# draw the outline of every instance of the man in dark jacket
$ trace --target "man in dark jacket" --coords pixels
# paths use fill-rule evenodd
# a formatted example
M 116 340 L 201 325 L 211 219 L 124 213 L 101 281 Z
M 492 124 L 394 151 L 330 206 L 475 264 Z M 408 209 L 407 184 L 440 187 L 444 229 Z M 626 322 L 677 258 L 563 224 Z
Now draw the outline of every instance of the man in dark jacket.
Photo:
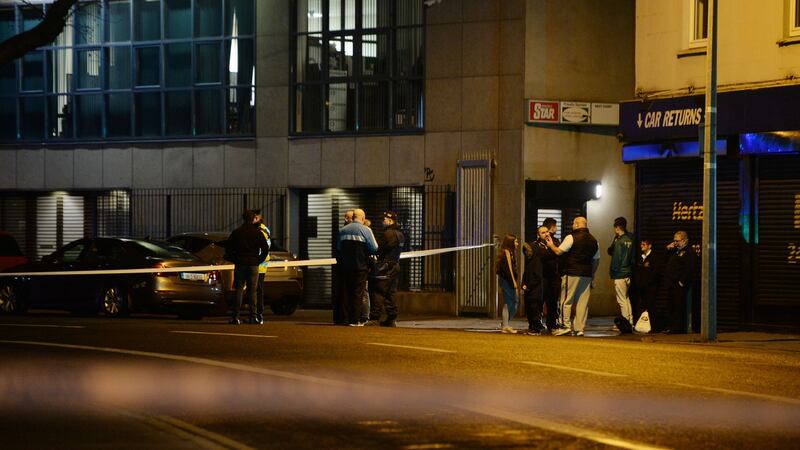
M 663 266 L 662 257 L 652 250 L 652 242 L 648 239 L 642 239 L 640 242 L 640 254 L 635 260 L 633 275 L 632 285 L 636 300 L 635 319 L 638 320 L 643 312 L 648 311 L 651 327 L 662 326 L 656 316 L 656 298 L 661 278 L 661 273 Z
M 592 281 L 598 266 L 600 256 L 597 240 L 589 233 L 587 218 L 578 215 L 573 221 L 573 230 L 557 248 L 554 244 L 552 239 L 548 238 L 548 246 L 556 255 L 563 255 L 564 273 L 563 289 L 565 294 L 560 300 L 560 308 L 562 327 L 552 333 L 557 336 L 572 334 L 576 336 L 584 336 L 584 331 L 588 316 L 588 306 Z M 575 319 L 571 320 L 572 304 L 575 304 Z
M 364 225 L 365 213 L 362 209 L 354 209 L 353 222 L 344 226 L 339 232 L 339 237 L 337 245 L 337 270 L 339 277 L 339 292 L 342 311 L 341 324 L 355 326 L 359 324 L 360 310 L 364 293 L 366 286 L 369 266 L 368 261 L 369 255 L 376 253 L 379 248 L 371 230 Z M 335 322 L 338 317 L 334 317 Z
M 559 320 L 559 311 L 558 300 L 561 287 L 561 276 L 559 264 L 559 257 L 547 246 L 547 238 L 550 237 L 556 247 L 560 246 L 560 240 L 556 237 L 557 225 L 557 221 L 552 218 L 546 218 L 537 232 L 537 237 L 538 253 L 542 262 L 543 280 L 543 293 L 544 303 L 546 310 L 546 325 L 551 331 L 557 327 Z
M 522 277 L 522 288 L 524 295 L 524 300 L 528 327 L 527 334 L 534 335 L 538 335 L 547 330 L 542 321 L 544 284 L 542 260 L 539 254 L 540 248 L 537 244 L 531 245 L 526 242 L 523 246 L 524 262 L 524 269 Z
M 259 216 L 254 210 L 246 210 L 243 215 L 243 224 L 231 233 L 226 244 L 226 258 L 235 264 L 234 281 L 236 288 L 236 299 L 232 313 L 231 324 L 240 324 L 239 313 L 241 308 L 244 291 L 247 287 L 248 299 L 251 310 L 251 323 L 263 323 L 263 319 L 259 320 L 256 307 L 257 297 L 257 286 L 259 275 L 259 264 L 263 262 L 269 254 L 270 246 L 259 227 Z
M 377 325 L 392 327 L 396 327 L 397 307 L 394 297 L 398 287 L 400 271 L 399 259 L 404 243 L 404 236 L 397 225 L 397 213 L 389 211 L 383 214 L 384 231 L 379 240 L 378 259 L 376 266 L 381 271 L 369 283 L 371 305 L 368 325 L 372 326 Z M 386 314 L 386 319 L 381 322 L 382 308 Z
M 663 331 L 675 334 L 683 334 L 687 332 L 687 303 L 691 288 L 692 277 L 695 266 L 696 254 L 694 250 L 689 244 L 689 239 L 686 231 L 677 231 L 674 236 L 674 240 L 666 248 L 670 254 L 665 267 L 663 276 L 664 286 L 667 290 L 670 304 L 670 320 L 671 328 Z
M 610 277 L 613 281 L 615 287 L 616 299 L 620 309 L 620 317 L 629 323 L 618 325 L 622 334 L 630 331 L 634 321 L 629 292 L 631 281 L 633 257 L 634 253 L 633 238 L 627 230 L 627 220 L 623 217 L 617 217 L 613 223 L 614 237 L 612 242 L 607 250 L 608 254 L 612 257 L 610 265 Z

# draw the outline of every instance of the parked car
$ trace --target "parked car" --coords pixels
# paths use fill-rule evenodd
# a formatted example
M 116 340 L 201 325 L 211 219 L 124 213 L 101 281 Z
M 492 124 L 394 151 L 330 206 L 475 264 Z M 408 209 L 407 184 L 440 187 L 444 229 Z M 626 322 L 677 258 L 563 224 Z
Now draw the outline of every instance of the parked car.
M 171 312 L 185 318 L 199 318 L 216 309 L 223 299 L 220 273 L 216 271 L 200 272 L 162 272 L 139 274 L 56 275 L 0 277 L 0 311 L 8 313 L 22 313 L 31 308 L 59 309 L 88 314 L 102 312 L 107 316 L 124 316 L 131 312 Z M 70 243 L 38 262 L 33 262 L 7 270 L 15 272 L 41 272 L 153 268 L 172 268 L 205 265 L 200 259 L 189 253 L 162 242 L 121 238 L 85 238 Z
M 28 261 L 21 251 L 15 239 L 11 234 L 1 231 L 0 232 L 0 271 L 4 270 L 27 263 Z
M 301 268 L 295 267 L 268 267 L 265 277 L 264 294 L 265 302 L 276 315 L 289 315 L 293 314 L 303 299 L 303 272 Z M 192 253 L 208 264 L 231 264 L 224 259 L 225 251 L 225 242 L 230 234 L 215 232 L 185 233 L 171 237 L 167 241 Z M 235 290 L 232 271 L 222 271 L 222 283 L 228 307 L 232 306 L 235 296 Z M 297 260 L 296 256 L 281 248 L 273 246 L 270 252 L 270 261 L 292 261 Z

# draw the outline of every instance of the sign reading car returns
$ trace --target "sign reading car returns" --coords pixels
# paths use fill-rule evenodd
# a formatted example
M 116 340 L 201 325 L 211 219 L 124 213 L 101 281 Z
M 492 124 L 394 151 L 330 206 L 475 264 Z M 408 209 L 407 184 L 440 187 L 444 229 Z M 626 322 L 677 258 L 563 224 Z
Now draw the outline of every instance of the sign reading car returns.
M 586 125 L 611 125 L 615 126 L 619 124 L 619 105 L 614 103 L 596 103 L 565 101 L 527 100 L 527 123 L 540 123 Z

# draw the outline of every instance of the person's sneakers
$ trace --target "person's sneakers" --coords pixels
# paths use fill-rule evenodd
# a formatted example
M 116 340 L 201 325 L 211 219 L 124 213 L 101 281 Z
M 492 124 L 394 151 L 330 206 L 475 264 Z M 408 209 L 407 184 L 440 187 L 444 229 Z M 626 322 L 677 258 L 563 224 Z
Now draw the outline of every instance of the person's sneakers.
M 241 324 L 241 320 L 238 318 L 232 318 L 231 320 L 230 318 L 229 324 L 236 325 L 237 325 Z
M 378 321 L 379 320 L 369 320 L 363 324 L 365 325 L 363 326 L 378 326 L 380 325 Z
M 539 336 L 541 333 L 541 331 L 536 329 L 528 329 L 524 331 L 523 330 L 522 334 L 534 336 Z
M 575 331 L 573 334 L 573 336 L 580 337 L 584 337 L 584 332 L 582 331 Z
M 515 334 L 518 332 L 509 326 L 506 326 L 501 328 L 501 333 L 508 334 Z
M 396 321 L 393 319 L 387 319 L 387 320 L 380 322 L 380 326 L 385 327 L 397 327 Z
M 561 336 L 571 334 L 572 332 L 571 328 L 567 327 L 560 327 L 562 328 L 557 328 L 552 331 L 553 336 Z
M 262 315 L 258 314 L 260 315 L 251 316 L 250 320 L 250 324 L 261 325 L 264 323 L 263 315 Z

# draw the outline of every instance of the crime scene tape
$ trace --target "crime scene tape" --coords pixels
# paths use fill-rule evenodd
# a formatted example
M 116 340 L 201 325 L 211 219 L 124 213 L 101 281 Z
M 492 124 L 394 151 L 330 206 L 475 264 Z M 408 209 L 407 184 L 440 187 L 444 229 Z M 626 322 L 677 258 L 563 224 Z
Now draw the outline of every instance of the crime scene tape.
M 62 276 L 135 274 L 189 272 L 222 271 L 235 269 L 233 263 L 223 265 L 214 265 L 156 268 L 122 269 L 53 271 L 47 272 L 10 272 L 0 273 L 0 277 Z M 404 259 L 431 256 L 446 253 L 482 248 L 495 245 L 493 243 L 484 244 L 405 252 L 401 253 L 400 259 Z M 336 265 L 336 258 L 289 261 L 271 261 L 267 263 L 268 268 L 307 267 L 314 266 Z

